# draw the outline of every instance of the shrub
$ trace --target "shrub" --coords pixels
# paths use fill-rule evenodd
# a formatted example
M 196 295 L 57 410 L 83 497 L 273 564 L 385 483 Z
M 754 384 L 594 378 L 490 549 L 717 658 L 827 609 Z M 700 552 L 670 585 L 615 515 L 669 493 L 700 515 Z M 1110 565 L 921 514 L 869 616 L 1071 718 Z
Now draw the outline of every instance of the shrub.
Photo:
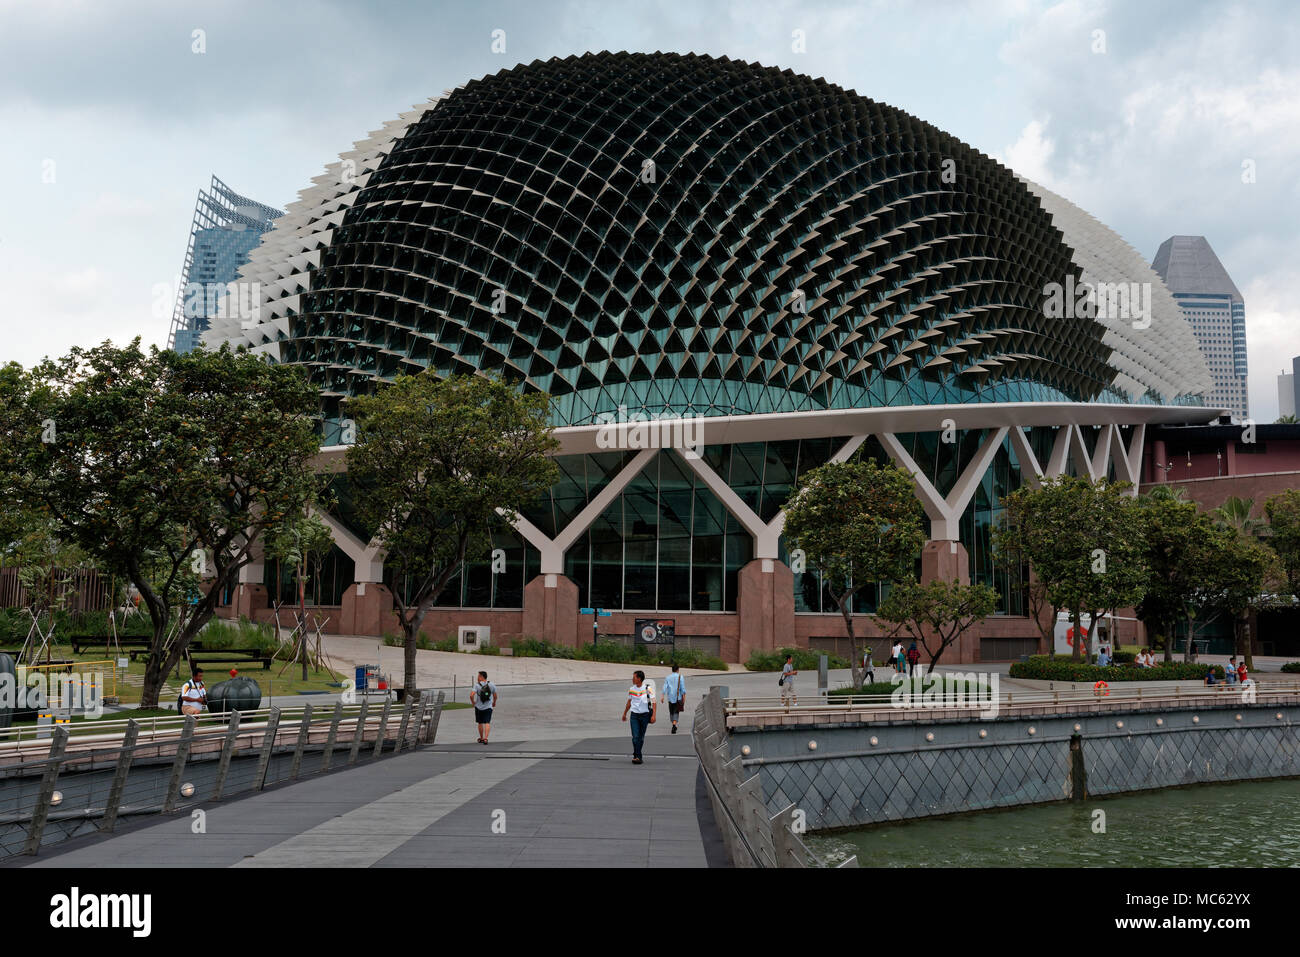
M 906 680 L 897 684 L 887 681 L 879 681 L 865 685 L 856 692 L 850 684 L 827 691 L 829 696 L 858 694 L 865 695 L 891 695 L 900 688 L 910 691 L 915 694 L 924 694 L 929 687 L 938 690 L 938 684 L 927 678 L 913 678 L 910 689 Z M 970 696 L 982 691 L 985 683 L 978 679 L 972 681 L 968 678 L 961 678 L 963 694 Z M 945 678 L 947 689 L 952 689 L 956 675 L 946 675 L 941 672 L 934 672 L 936 678 Z
M 794 658 L 793 664 L 797 671 L 814 671 L 818 669 L 821 652 L 805 649 L 786 647 L 770 652 L 754 651 L 746 663 L 746 668 L 751 671 L 781 671 L 784 667 L 786 656 L 792 654 Z M 847 660 L 831 653 L 828 657 L 828 667 L 836 669 L 848 668 L 852 664 Z
M 1300 673 L 1300 661 L 1290 662 L 1283 665 L 1280 670 L 1286 673 Z
M 1009 677 L 1042 680 L 1093 682 L 1103 680 L 1109 683 L 1126 681 L 1199 680 L 1204 678 L 1208 667 L 1203 664 L 1177 662 L 1150 668 L 1141 668 L 1122 666 L 1099 667 L 1091 664 L 1076 664 L 1042 656 L 1033 656 L 1026 662 L 1013 663 L 1009 670 Z M 1223 667 L 1214 665 L 1216 676 L 1223 678 Z

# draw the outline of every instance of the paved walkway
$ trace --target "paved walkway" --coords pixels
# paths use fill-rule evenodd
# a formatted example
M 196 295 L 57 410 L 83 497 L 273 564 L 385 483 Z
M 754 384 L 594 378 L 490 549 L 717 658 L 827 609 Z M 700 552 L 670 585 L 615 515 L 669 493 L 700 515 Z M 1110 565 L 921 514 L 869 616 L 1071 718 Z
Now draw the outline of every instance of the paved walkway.
M 538 866 L 717 866 L 726 864 L 691 745 L 689 713 L 678 735 L 671 735 L 665 707 L 647 737 L 645 765 L 632 765 L 630 731 L 619 719 L 627 682 L 502 687 L 490 745 L 478 746 L 472 713 L 464 709 L 444 713 L 435 745 L 363 766 L 310 777 L 293 784 L 206 808 L 206 833 L 192 834 L 190 814 L 126 825 L 129 829 L 108 839 L 84 838 L 43 852 L 29 867 L 164 866 L 233 867 Z

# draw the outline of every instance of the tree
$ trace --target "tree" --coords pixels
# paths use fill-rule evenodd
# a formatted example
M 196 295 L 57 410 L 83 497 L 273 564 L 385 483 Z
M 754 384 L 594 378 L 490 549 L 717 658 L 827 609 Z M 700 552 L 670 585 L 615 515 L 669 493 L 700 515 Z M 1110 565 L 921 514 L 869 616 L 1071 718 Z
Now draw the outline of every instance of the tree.
M 1273 553 L 1258 541 L 1225 524 L 1214 528 L 1207 552 L 1209 557 L 1203 577 L 1191 603 L 1195 618 L 1208 619 L 1217 614 L 1227 614 L 1234 622 L 1234 651 L 1244 657 L 1248 669 L 1253 669 L 1253 656 L 1248 634 L 1248 617 L 1251 610 L 1266 604 L 1265 583 L 1276 573 L 1277 565 Z
M 307 583 L 317 579 L 325 557 L 333 546 L 332 530 L 316 515 L 310 512 L 287 516 L 280 522 L 266 529 L 263 547 L 264 555 L 276 562 L 276 590 L 277 624 L 282 565 L 292 566 L 297 586 L 298 600 L 297 620 L 299 632 L 298 647 L 302 681 L 308 680 L 308 650 L 305 602 Z
M 851 599 L 857 588 L 883 581 L 898 582 L 912 577 L 916 558 L 925 540 L 921 525 L 922 511 L 911 474 L 891 464 L 879 465 L 873 459 L 866 462 L 829 463 L 805 473 L 787 505 L 784 532 L 789 550 L 803 550 L 807 567 L 819 572 L 843 617 L 853 653 L 852 678 L 855 687 L 861 687 L 861 650 L 853 627 Z
M 1189 634 L 1183 660 L 1190 660 L 1192 634 L 1193 602 L 1202 591 L 1216 557 L 1213 553 L 1217 540 L 1213 523 L 1192 504 L 1173 495 L 1152 493 L 1140 496 L 1137 505 L 1143 528 L 1144 555 L 1143 562 L 1146 569 L 1146 587 L 1142 598 L 1135 607 L 1137 616 L 1147 628 L 1148 634 L 1163 639 L 1164 661 L 1171 662 L 1174 633 L 1178 622 L 1188 622 Z
M 1039 488 L 1022 487 L 1004 499 L 1003 523 L 1018 522 L 1005 533 L 1018 545 L 1044 585 L 1046 599 L 1056 608 L 1069 610 L 1076 635 L 1083 636 L 1082 617 L 1085 611 L 1090 616 L 1086 636 L 1074 642 L 1073 655 L 1077 660 L 1089 653 L 1096 622 L 1106 610 L 1135 604 L 1142 598 L 1144 583 L 1142 528 L 1132 499 L 1126 494 L 1127 484 L 1065 476 L 1044 480 Z
M 924 585 L 908 580 L 896 584 L 877 609 L 877 617 L 883 620 L 896 623 L 924 648 L 930 659 L 928 671 L 933 672 L 943 652 L 974 624 L 992 614 L 996 607 L 997 593 L 987 585 L 978 583 L 969 585 L 937 579 Z
M 505 382 L 483 376 L 459 376 L 443 379 L 426 373 L 399 377 L 372 395 L 349 400 L 349 411 L 357 426 L 357 444 L 348 451 L 348 474 L 356 492 L 359 519 L 386 551 L 385 564 L 399 582 L 412 582 L 409 593 L 399 584 L 392 589 L 404 637 L 405 690 L 416 689 L 416 643 L 422 622 L 448 584 L 460 572 L 468 555 L 486 552 L 492 530 L 514 521 L 519 510 L 552 486 L 560 473 L 550 454 L 559 446 L 548 427 L 549 397 L 539 393 L 524 394 Z
M 998 561 L 1007 567 L 1012 587 L 1024 595 L 1029 616 L 1035 621 L 1049 654 L 1054 645 L 1054 629 L 1060 610 L 1049 601 L 1046 584 L 1030 566 L 1027 550 L 1027 538 L 1030 530 L 1028 510 L 1030 504 L 1024 497 L 1006 496 L 1001 501 L 1001 520 L 990 529 L 991 544 Z
M 235 585 L 239 570 L 251 561 L 251 547 L 266 526 L 311 502 L 318 483 L 309 464 L 320 447 L 312 425 L 319 398 L 300 368 L 271 364 L 250 353 L 141 351 L 138 339 L 123 349 L 107 343 L 89 350 L 75 348 L 61 360 L 46 360 L 27 373 L 0 376 L 7 439 L 0 451 L 0 488 L 12 502 L 48 514 L 60 538 L 81 549 L 104 570 L 127 579 L 136 587 L 154 628 L 141 696 L 141 706 L 156 708 L 166 674 L 177 665 L 193 637 L 211 618 L 223 591 Z
M 1251 538 L 1259 538 L 1266 534 L 1267 524 L 1264 520 L 1251 515 L 1254 505 L 1254 499 L 1235 496 L 1228 496 L 1221 505 L 1211 511 L 1211 515 L 1217 524 Z
M 1289 489 L 1267 499 L 1265 507 L 1270 533 L 1266 541 L 1278 557 L 1280 568 L 1285 578 L 1289 592 L 1292 596 L 1300 598 L 1300 490 Z

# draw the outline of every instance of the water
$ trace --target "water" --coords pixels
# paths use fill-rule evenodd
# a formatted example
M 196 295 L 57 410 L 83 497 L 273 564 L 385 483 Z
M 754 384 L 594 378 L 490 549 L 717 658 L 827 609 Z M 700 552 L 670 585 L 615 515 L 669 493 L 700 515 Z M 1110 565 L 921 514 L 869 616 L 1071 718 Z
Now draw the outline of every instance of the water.
M 941 819 L 919 819 L 808 839 L 809 849 L 832 865 L 855 853 L 862 867 L 1300 867 L 1300 780 L 1193 786 L 1065 804 L 1042 805 L 969 814 Z M 1094 833 L 1096 811 L 1104 812 L 1105 833 Z

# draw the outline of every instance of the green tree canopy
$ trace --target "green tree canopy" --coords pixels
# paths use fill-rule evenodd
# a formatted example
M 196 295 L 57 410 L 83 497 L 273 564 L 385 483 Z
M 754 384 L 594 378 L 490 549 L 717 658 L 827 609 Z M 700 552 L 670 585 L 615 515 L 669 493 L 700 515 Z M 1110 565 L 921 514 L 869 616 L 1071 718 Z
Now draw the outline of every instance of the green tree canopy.
M 536 393 L 524 394 L 508 383 L 484 376 L 459 376 L 443 379 L 426 373 L 399 377 L 372 395 L 349 400 L 349 411 L 357 426 L 357 444 L 348 451 L 348 468 L 362 525 L 377 530 L 376 539 L 385 548 L 385 565 L 398 581 L 410 581 L 409 595 L 401 586 L 393 589 L 405 641 L 405 688 L 416 688 L 416 642 L 421 623 L 470 554 L 487 558 L 491 531 L 515 520 L 519 510 L 553 485 L 560 473 L 550 455 L 558 446 L 548 425 L 549 396 Z
M 8 433 L 0 454 L 0 486 L 12 501 L 49 516 L 60 539 L 76 546 L 104 569 L 134 583 L 155 629 L 142 694 L 142 706 L 156 706 L 165 674 L 177 664 L 193 636 L 211 617 L 223 591 L 235 584 L 239 570 L 251 560 L 251 546 L 266 526 L 306 507 L 318 487 L 310 462 L 320 447 L 312 426 L 318 397 L 301 370 L 246 353 L 142 351 L 138 339 L 122 349 L 107 343 L 89 350 L 75 348 L 63 359 L 44 361 L 27 373 L 2 375 L 0 404 Z
M 784 533 L 789 551 L 803 550 L 807 568 L 818 571 L 842 614 L 853 650 L 853 682 L 860 686 L 861 650 L 853 628 L 851 598 L 857 588 L 880 581 L 897 582 L 913 577 L 916 558 L 926 538 L 922 528 L 923 510 L 915 494 L 915 481 L 910 473 L 892 464 L 878 465 L 873 459 L 865 462 L 829 463 L 805 473 L 786 507 Z
M 930 657 L 929 670 L 933 671 L 944 651 L 974 624 L 992 614 L 996 607 L 997 594 L 990 586 L 978 583 L 967 585 L 960 582 L 937 579 L 924 585 L 909 580 L 896 584 L 880 605 L 877 614 L 880 619 L 895 623 L 922 646 Z
M 1088 637 L 1089 643 L 1097 620 L 1106 610 L 1133 605 L 1143 597 L 1146 570 L 1143 561 L 1142 527 L 1133 500 L 1126 492 L 1130 485 L 1063 476 L 1044 480 L 1039 488 L 1023 487 L 1005 498 L 1004 522 L 1020 523 L 1008 533 L 1043 583 L 1047 599 L 1054 607 L 1069 610 L 1077 633 L 1082 629 L 1082 613 L 1089 613 Z M 1081 658 L 1085 642 L 1075 642 L 1074 655 Z

